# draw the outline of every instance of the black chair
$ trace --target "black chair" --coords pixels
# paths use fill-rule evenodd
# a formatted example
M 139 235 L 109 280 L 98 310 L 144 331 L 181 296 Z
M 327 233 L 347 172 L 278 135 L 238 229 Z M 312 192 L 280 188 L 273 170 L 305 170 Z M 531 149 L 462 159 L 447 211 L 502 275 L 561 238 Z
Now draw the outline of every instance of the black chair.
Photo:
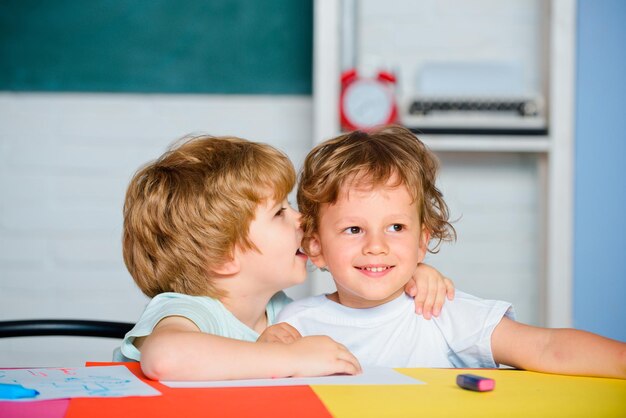
M 82 336 L 112 338 L 122 338 L 135 325 L 131 323 L 88 320 L 58 319 L 35 319 L 30 320 L 0 321 L 0 338 L 34 336 Z

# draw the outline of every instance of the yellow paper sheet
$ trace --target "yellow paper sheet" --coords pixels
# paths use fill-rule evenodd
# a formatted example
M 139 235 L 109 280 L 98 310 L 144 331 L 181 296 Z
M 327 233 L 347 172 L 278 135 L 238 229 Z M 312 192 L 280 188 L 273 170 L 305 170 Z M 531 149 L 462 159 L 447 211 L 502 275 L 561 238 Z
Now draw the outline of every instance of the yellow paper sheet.
M 402 373 L 423 381 L 426 385 L 410 386 L 314 386 L 312 388 L 335 418 L 354 417 L 366 418 L 397 417 L 491 417 L 626 417 L 626 380 L 598 378 L 564 376 L 513 370 L 484 369 L 478 370 L 451 369 L 397 369 Z M 491 392 L 474 392 L 462 389 L 456 385 L 456 376 L 462 373 L 471 373 L 495 379 L 495 390 Z

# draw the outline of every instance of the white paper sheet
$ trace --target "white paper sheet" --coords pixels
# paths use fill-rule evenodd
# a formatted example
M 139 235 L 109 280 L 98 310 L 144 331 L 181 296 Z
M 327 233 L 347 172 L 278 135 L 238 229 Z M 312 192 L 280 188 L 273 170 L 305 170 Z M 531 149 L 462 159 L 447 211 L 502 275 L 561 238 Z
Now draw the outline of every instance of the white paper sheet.
M 355 376 L 350 376 L 342 375 L 304 378 L 251 379 L 243 380 L 207 381 L 163 381 L 160 383 L 173 388 L 239 387 L 293 386 L 308 385 L 411 385 L 426 384 L 423 382 L 402 374 L 390 368 L 374 367 L 368 367 L 363 369 L 363 373 Z
M 140 380 L 124 366 L 104 366 L 65 368 L 4 369 L 0 369 L 0 383 L 11 384 L 20 384 L 26 388 L 38 390 L 40 394 L 33 398 L 17 399 L 13 401 L 25 401 L 88 397 L 116 397 L 139 396 L 153 396 L 160 395 L 160 392 Z M 0 399 L 5 402 L 11 399 Z

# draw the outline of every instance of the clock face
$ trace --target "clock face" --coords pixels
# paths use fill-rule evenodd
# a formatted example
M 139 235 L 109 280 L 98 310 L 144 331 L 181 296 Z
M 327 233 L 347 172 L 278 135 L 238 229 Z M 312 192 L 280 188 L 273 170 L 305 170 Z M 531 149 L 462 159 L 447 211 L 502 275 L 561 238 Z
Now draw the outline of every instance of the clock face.
M 388 123 L 391 118 L 393 110 L 393 99 L 391 91 L 384 85 L 377 80 L 363 79 L 354 82 L 347 86 L 343 98 L 343 108 L 346 119 L 353 125 L 357 127 L 369 128 L 382 124 Z

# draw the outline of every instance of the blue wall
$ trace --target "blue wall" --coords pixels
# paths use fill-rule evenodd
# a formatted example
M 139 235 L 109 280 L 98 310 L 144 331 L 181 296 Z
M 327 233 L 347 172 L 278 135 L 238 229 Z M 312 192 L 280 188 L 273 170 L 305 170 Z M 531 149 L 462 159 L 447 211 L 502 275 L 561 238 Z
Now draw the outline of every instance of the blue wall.
M 622 0 L 578 0 L 577 82 L 576 87 L 575 204 L 574 283 L 574 326 L 626 342 L 626 55 L 626 2 Z

